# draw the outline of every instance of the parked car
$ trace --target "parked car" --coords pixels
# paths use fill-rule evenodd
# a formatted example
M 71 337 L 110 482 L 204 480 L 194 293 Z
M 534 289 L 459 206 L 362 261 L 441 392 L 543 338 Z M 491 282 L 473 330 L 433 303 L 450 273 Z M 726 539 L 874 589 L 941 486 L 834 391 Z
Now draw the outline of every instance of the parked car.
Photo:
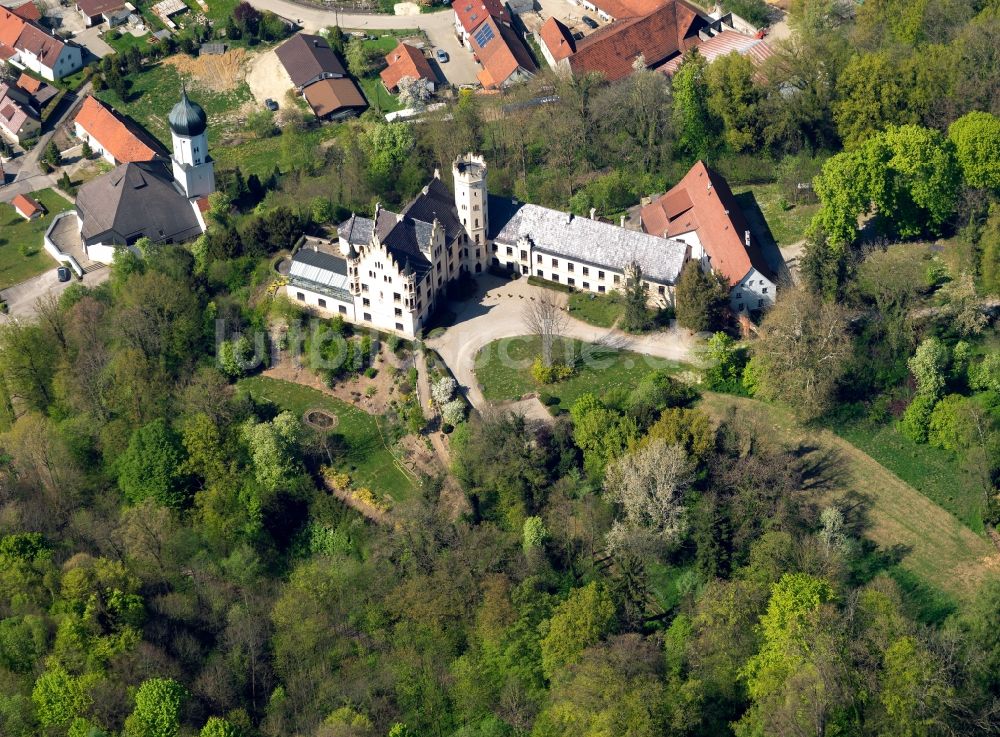
M 581 19 L 583 23 L 592 29 L 596 29 L 600 26 L 595 20 L 588 16 L 584 15 Z
M 273 99 L 268 98 L 263 102 L 266 108 L 271 111 L 277 111 L 279 106 Z
M 436 60 L 440 63 L 447 63 L 450 59 L 449 55 L 445 50 L 441 49 L 436 49 L 435 56 Z
M 71 273 L 70 269 L 64 266 L 57 267 L 57 275 L 58 281 L 62 282 L 66 282 L 70 281 L 71 277 Z

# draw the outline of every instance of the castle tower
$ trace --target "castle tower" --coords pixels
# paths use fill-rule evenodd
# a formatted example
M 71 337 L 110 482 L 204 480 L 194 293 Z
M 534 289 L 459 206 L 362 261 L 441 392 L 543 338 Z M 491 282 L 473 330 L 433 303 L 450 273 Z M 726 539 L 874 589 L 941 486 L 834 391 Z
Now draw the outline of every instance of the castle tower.
M 192 198 L 210 194 L 215 191 L 214 164 L 208 153 L 207 136 L 207 118 L 203 109 L 187 97 L 186 90 L 182 89 L 182 98 L 173 108 L 168 116 L 172 138 L 172 165 L 175 182 L 187 197 Z
M 468 263 L 486 264 L 488 221 L 487 168 L 484 157 L 471 153 L 458 156 L 453 165 L 453 172 L 456 208 L 470 242 L 467 248 L 467 256 L 462 260 Z M 479 259 L 474 258 L 476 250 L 481 250 Z

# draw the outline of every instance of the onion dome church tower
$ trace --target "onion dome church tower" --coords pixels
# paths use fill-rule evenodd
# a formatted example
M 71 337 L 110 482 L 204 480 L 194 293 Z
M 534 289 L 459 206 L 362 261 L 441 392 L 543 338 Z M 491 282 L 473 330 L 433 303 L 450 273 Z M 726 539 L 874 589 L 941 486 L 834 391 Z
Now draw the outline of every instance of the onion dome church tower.
M 206 195 L 215 192 L 214 163 L 208 154 L 207 135 L 207 117 L 202 107 L 190 100 L 182 86 L 182 97 L 169 114 L 169 122 L 172 138 L 172 160 L 173 176 L 178 187 L 189 199 Z

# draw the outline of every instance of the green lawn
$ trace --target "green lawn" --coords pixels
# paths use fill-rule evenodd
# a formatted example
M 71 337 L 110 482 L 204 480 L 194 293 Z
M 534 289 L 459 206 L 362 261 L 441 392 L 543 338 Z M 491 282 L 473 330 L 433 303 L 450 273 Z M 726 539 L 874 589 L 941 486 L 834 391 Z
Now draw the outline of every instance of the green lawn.
M 884 425 L 873 429 L 860 425 L 832 428 L 839 435 L 886 467 L 901 479 L 953 515 L 972 530 L 981 534 L 984 529 L 982 517 L 983 492 L 981 484 L 974 473 L 962 466 L 951 452 L 926 444 L 918 444 L 902 435 L 893 424 Z
M 382 113 L 393 112 L 402 109 L 397 97 L 388 93 L 383 85 L 380 77 L 377 74 L 373 77 L 367 77 L 356 79 L 361 87 L 364 95 L 369 104 L 370 108 Z
M 539 391 L 560 399 L 560 406 L 567 409 L 583 394 L 591 392 L 599 396 L 606 392 L 619 388 L 632 389 L 643 376 L 656 369 L 679 371 L 683 366 L 676 362 L 650 357 L 632 352 L 603 349 L 574 340 L 567 341 L 572 356 L 579 356 L 586 352 L 588 357 L 581 361 L 575 374 L 569 380 L 549 385 L 538 385 L 530 374 L 533 359 L 540 354 L 540 338 L 523 336 L 496 341 L 484 347 L 476 357 L 476 373 L 486 400 L 498 401 L 516 399 L 526 393 Z M 561 346 L 556 346 L 554 355 L 558 359 L 567 354 Z
M 779 246 L 787 246 L 803 240 L 809 224 L 819 208 L 818 204 L 797 205 L 787 210 L 782 206 L 783 193 L 780 185 L 774 183 L 734 188 L 734 193 L 745 211 L 752 208 L 752 200 L 756 200 L 756 204 L 765 219 L 775 240 Z M 748 212 L 748 219 L 753 220 L 752 213 Z M 752 199 L 747 196 L 752 193 Z
M 415 489 L 408 478 L 396 467 L 393 456 L 383 443 L 375 418 L 370 414 L 310 387 L 261 376 L 255 376 L 240 381 L 238 387 L 259 401 L 267 400 L 302 417 L 308 409 L 319 408 L 336 415 L 339 419 L 338 425 L 332 434 L 342 438 L 345 446 L 339 469 L 349 473 L 355 485 L 365 486 L 377 493 L 386 494 L 398 501 L 405 499 Z
M 570 295 L 568 301 L 569 313 L 575 318 L 596 326 L 608 328 L 614 325 L 623 312 L 623 305 L 619 296 L 615 294 L 605 295 L 598 295 L 588 292 L 577 292 Z
M 131 83 L 127 101 L 122 101 L 115 92 L 109 89 L 94 93 L 98 97 L 107 102 L 120 112 L 131 117 L 169 149 L 170 135 L 167 116 L 180 97 L 181 77 L 174 67 L 161 63 L 128 78 Z M 208 136 L 210 145 L 218 141 L 236 110 L 253 98 L 245 81 L 232 90 L 224 93 L 210 92 L 199 88 L 189 89 L 192 98 L 203 107 L 209 118 Z
M 44 189 L 30 195 L 42 204 L 46 211 L 45 215 L 32 221 L 25 221 L 8 203 L 0 203 L 0 290 L 12 286 L 53 268 L 56 264 L 42 246 L 44 233 L 55 215 L 65 210 L 71 209 L 71 204 L 53 189 Z M 23 256 L 21 248 L 26 245 L 34 251 L 28 256 Z
M 245 176 L 256 174 L 262 178 L 269 176 L 276 166 L 283 171 L 287 169 L 282 163 L 283 153 L 282 136 L 277 136 L 264 139 L 252 139 L 233 146 L 218 147 L 212 150 L 212 155 L 219 170 L 232 169 L 238 165 Z M 334 138 L 344 130 L 343 125 L 338 123 L 321 125 L 302 134 L 308 146 L 317 146 L 324 141 Z

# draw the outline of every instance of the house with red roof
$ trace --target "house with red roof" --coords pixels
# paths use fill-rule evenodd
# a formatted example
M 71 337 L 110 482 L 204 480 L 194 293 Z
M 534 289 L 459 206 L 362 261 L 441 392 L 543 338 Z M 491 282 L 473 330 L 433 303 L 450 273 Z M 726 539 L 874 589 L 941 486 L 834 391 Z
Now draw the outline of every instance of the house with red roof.
M 454 0 L 452 6 L 455 16 L 455 33 L 463 45 L 473 51 L 471 36 L 480 25 L 488 18 L 493 18 L 496 22 L 509 28 L 511 24 L 511 14 L 503 0 Z
M 92 150 L 102 156 L 110 163 L 114 165 L 125 163 L 151 161 L 161 153 L 161 147 L 134 124 L 118 114 L 109 106 L 92 96 L 87 95 L 74 121 L 74 130 L 77 137 L 88 143 Z
M 730 305 L 738 315 L 769 307 L 775 299 L 777 276 L 765 258 L 726 180 L 699 160 L 676 186 L 640 210 L 640 226 L 645 232 L 685 243 L 689 246 L 692 258 L 700 260 L 703 267 L 723 276 L 730 285 Z
M 50 81 L 62 78 L 78 71 L 82 66 L 82 51 L 79 46 L 71 42 L 60 39 L 38 24 L 36 19 L 21 17 L 33 14 L 22 6 L 12 11 L 0 6 L 0 62 L 12 65 L 20 69 L 27 69 Z
M 476 59 L 483 67 L 477 76 L 484 89 L 490 91 L 499 90 L 517 82 L 531 78 L 538 70 L 523 42 L 513 29 L 503 24 L 492 17 L 488 17 L 476 30 L 471 37 L 472 50 Z
M 576 43 L 569 28 L 552 15 L 543 24 L 538 32 L 539 44 L 543 55 L 549 66 L 555 69 L 560 62 L 576 52 Z
M 379 73 L 385 88 L 391 93 L 395 93 L 398 89 L 398 85 L 401 79 L 407 77 L 424 82 L 430 92 L 434 92 L 438 79 L 427 59 L 419 49 L 402 42 L 385 57 L 388 66 Z
M 18 194 L 11 200 L 11 204 L 19 215 L 27 220 L 32 220 L 44 214 L 44 209 L 37 201 L 30 197 L 23 194 Z

